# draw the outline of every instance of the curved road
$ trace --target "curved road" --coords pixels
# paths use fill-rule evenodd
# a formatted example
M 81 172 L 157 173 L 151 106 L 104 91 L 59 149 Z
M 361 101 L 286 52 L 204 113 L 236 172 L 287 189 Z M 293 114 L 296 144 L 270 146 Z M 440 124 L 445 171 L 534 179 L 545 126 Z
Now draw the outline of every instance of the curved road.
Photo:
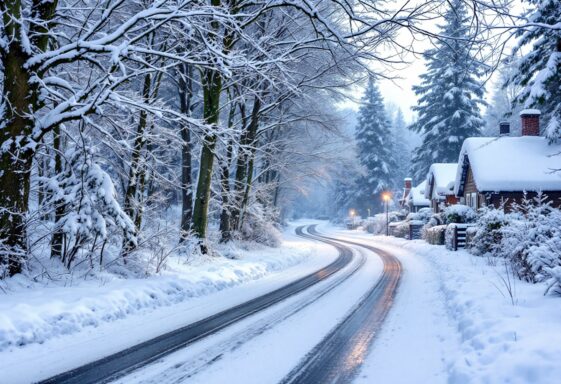
M 40 382 L 42 384 L 52 383 L 83 384 L 109 382 L 125 375 L 136 369 L 148 364 L 209 335 L 213 334 L 236 322 L 240 321 L 257 312 L 263 310 L 328 278 L 348 265 L 353 260 L 353 254 L 351 249 L 328 239 L 321 239 L 321 241 L 332 245 L 338 249 L 339 257 L 329 265 L 317 271 L 276 290 L 176 330 L 77 368 L 60 374 Z M 296 228 L 296 232 L 300 237 L 315 238 L 302 232 L 305 226 Z M 314 229 L 314 225 L 308 227 Z
M 364 248 L 377 254 L 382 260 L 384 264 L 382 275 L 365 294 L 350 313 L 286 376 L 282 383 L 350 383 L 367 354 L 373 339 L 379 330 L 392 304 L 401 274 L 401 266 L 398 260 L 390 254 L 374 247 L 355 242 L 323 236 L 316 231 L 315 225 L 310 225 L 306 234 L 303 226 L 296 228 L 297 235 L 329 244 L 338 249 L 339 257 L 329 265 L 317 271 L 276 290 L 204 319 L 104 358 L 45 380 L 40 383 L 102 383 L 112 381 L 128 374 L 135 369 L 142 367 L 205 337 L 215 333 L 255 313 L 270 307 L 326 279 L 348 266 L 353 260 L 353 251 L 347 244 Z M 340 282 L 332 281 L 333 288 L 355 273 L 347 271 L 346 277 L 341 276 Z
M 401 265 L 398 259 L 389 253 L 378 248 L 360 243 L 323 236 L 318 233 L 314 228 L 310 228 L 309 233 L 317 238 L 330 243 L 344 243 L 368 249 L 378 255 L 382 260 L 384 264 L 382 275 L 372 288 L 344 320 L 321 341 L 291 373 L 283 380 L 281 384 L 312 383 L 350 383 L 353 379 L 367 355 L 373 339 L 379 330 L 392 304 L 401 276 Z

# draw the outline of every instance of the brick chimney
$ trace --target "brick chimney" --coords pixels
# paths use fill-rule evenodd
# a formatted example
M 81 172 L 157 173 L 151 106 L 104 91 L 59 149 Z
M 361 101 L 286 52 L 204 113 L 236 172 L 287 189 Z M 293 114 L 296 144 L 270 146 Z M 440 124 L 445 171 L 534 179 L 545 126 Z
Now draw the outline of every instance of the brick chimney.
M 540 136 L 540 118 L 541 112 L 536 109 L 526 109 L 520 112 L 522 128 L 522 136 Z
M 410 178 L 405 178 L 404 181 L 404 187 L 406 190 L 410 190 L 412 187 L 412 179 Z
M 506 136 L 510 135 L 510 123 L 507 121 L 501 121 L 499 124 L 499 130 L 500 136 Z

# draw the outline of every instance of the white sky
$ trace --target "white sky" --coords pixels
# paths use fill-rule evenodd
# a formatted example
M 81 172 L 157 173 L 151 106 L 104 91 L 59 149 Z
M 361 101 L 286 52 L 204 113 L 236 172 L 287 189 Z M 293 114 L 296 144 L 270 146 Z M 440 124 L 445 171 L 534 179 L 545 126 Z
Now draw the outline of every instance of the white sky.
M 393 80 L 382 79 L 379 84 L 381 93 L 386 103 L 393 103 L 402 109 L 407 123 L 411 122 L 414 116 L 411 107 L 417 104 L 417 98 L 411 87 L 420 83 L 419 75 L 425 72 L 425 65 L 424 61 L 420 55 L 415 56 L 411 54 L 406 57 L 409 62 L 409 64 L 403 68 L 387 74 L 390 76 L 399 77 Z M 417 41 L 414 48 L 419 52 L 432 47 L 427 38 L 422 41 Z M 350 108 L 354 110 L 358 110 L 358 102 L 348 100 L 340 106 L 344 108 Z M 486 85 L 487 92 L 484 98 L 489 102 L 493 86 L 493 78 Z M 513 10 L 517 13 L 521 13 L 523 8 L 522 2 L 516 0 L 513 4 Z M 352 92 L 353 98 L 359 100 L 363 93 L 364 89 L 358 87 Z M 397 5 L 403 0 L 394 0 Z

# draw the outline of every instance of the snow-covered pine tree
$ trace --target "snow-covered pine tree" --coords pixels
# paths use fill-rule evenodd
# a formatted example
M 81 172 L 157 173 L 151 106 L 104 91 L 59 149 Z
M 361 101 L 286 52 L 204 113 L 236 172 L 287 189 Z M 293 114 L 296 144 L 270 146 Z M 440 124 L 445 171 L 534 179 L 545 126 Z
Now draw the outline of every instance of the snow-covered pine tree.
M 392 124 L 392 134 L 394 142 L 394 150 L 396 155 L 395 157 L 397 165 L 396 171 L 394 174 L 394 183 L 398 188 L 402 185 L 404 178 L 409 177 L 409 171 L 411 164 L 411 146 L 408 140 L 408 133 L 411 134 L 411 132 L 407 132 L 407 127 L 402 110 L 399 107 L 395 115 Z
M 361 100 L 361 105 L 355 135 L 359 160 L 364 169 L 365 173 L 357 183 L 357 208 L 363 216 L 367 214 L 369 209 L 371 213 L 381 210 L 381 203 L 380 194 L 386 190 L 391 190 L 395 187 L 394 182 L 394 176 L 397 167 L 395 157 L 394 145 L 391 128 L 391 124 L 386 114 L 383 100 L 375 80 L 371 77 L 364 95 Z
M 514 102 L 529 107 L 541 109 L 545 130 L 545 134 L 553 143 L 561 138 L 561 30 L 559 26 L 561 18 L 561 8 L 559 0 L 526 0 L 535 7 L 526 15 L 531 26 L 527 28 L 520 29 L 519 36 L 521 36 L 518 46 L 514 49 L 514 54 L 518 53 L 523 47 L 533 44 L 530 52 L 523 56 L 518 67 L 518 70 L 509 81 L 524 88 Z
M 438 41 L 433 48 L 423 53 L 427 64 L 427 72 L 421 75 L 421 84 L 412 88 L 419 98 L 418 105 L 413 108 L 418 114 L 418 119 L 410 128 L 423 136 L 423 142 L 414 152 L 412 169 L 415 180 L 419 182 L 424 179 L 431 164 L 437 162 L 456 162 L 463 142 L 466 137 L 479 136 L 484 123 L 480 116 L 479 106 L 483 103 L 482 99 L 484 90 L 482 84 L 478 78 L 482 71 L 482 65 L 474 59 L 473 45 L 469 43 L 471 41 L 469 21 L 464 3 L 460 0 L 452 0 L 444 14 L 445 24 L 440 26 L 440 35 L 447 37 Z

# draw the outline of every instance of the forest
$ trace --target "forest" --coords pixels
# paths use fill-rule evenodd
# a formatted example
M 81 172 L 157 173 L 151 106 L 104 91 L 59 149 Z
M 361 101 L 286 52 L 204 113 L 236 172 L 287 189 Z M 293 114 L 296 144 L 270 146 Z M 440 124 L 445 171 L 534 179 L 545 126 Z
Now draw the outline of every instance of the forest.
M 545 135 L 554 143 L 561 135 L 561 9 L 558 0 L 530 0 L 520 3 L 507 0 L 355 1 L 261 0 L 3 0 L 0 6 L 0 279 L 23 273 L 34 279 L 52 278 L 51 272 L 80 270 L 85 274 L 107 269 L 121 273 L 157 273 L 170 255 L 215 255 L 217 245 L 235 241 L 249 241 L 278 246 L 280 227 L 286 220 L 306 215 L 344 216 L 352 206 L 366 216 L 382 210 L 379 195 L 384 191 L 399 191 L 405 176 L 421 181 L 432 162 L 448 162 L 457 156 L 464 138 L 479 135 L 498 136 L 498 120 L 517 119 L 517 110 L 531 107 L 541 109 Z M 400 74 L 414 57 L 421 57 L 427 66 L 414 90 L 418 97 L 412 121 L 405 122 L 400 106 L 388 107 L 384 100 L 383 81 L 399 82 Z M 350 100 L 359 105 L 355 129 L 340 106 Z M 315 208 L 305 201 L 321 193 Z

